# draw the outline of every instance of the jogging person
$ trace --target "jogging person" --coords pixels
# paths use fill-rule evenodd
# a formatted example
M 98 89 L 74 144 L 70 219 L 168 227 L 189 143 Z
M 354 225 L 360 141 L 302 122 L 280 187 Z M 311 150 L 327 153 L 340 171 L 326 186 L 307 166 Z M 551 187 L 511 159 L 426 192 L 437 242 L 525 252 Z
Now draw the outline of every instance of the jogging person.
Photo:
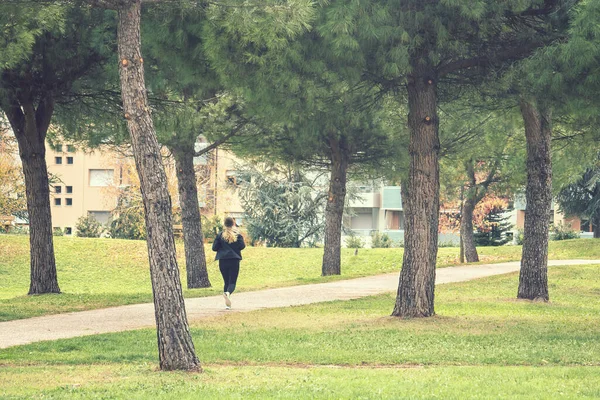
M 212 247 L 212 250 L 217 252 L 215 259 L 219 261 L 219 266 L 224 282 L 224 291 L 223 295 L 225 300 L 226 309 L 231 309 L 231 294 L 234 292 L 239 272 L 240 261 L 242 258 L 241 252 L 245 247 L 243 236 L 239 232 L 236 227 L 235 220 L 231 217 L 226 217 L 224 221 L 224 229 L 216 237 Z

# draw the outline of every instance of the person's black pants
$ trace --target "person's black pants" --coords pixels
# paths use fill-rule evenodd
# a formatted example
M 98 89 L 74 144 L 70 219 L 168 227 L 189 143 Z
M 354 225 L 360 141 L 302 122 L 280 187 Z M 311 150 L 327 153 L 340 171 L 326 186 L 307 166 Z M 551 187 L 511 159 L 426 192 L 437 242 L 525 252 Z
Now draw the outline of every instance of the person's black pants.
M 219 259 L 219 266 L 224 282 L 224 292 L 233 293 L 235 289 L 237 280 L 239 272 L 240 259 Z

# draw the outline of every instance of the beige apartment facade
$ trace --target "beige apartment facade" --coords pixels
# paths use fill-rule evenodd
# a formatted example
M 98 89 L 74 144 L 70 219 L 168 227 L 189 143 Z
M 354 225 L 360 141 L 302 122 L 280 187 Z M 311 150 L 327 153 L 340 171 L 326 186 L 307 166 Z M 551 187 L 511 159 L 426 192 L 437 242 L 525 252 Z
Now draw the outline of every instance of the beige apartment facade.
M 107 150 L 83 151 L 70 144 L 57 143 L 48 147 L 46 157 L 51 183 L 51 210 L 53 227 L 61 230 L 67 235 L 75 234 L 77 220 L 83 216 L 92 216 L 105 225 L 108 222 L 112 211 L 116 205 L 116 195 L 107 188 L 124 184 L 121 171 L 115 162 L 120 156 L 117 152 Z
M 83 216 L 91 216 L 103 224 L 107 224 L 117 204 L 119 189 L 129 185 L 128 168 L 132 168 L 134 160 L 111 148 L 87 149 L 83 150 L 67 143 L 56 143 L 47 145 L 46 159 L 51 181 L 51 210 L 53 227 L 62 231 L 67 235 L 76 235 L 77 220 Z M 236 174 L 235 165 L 239 161 L 232 153 L 216 149 L 208 155 L 196 158 L 195 163 L 199 178 L 198 183 L 199 203 L 202 215 L 231 215 L 242 221 L 243 210 L 235 189 Z M 167 167 L 170 180 L 175 180 L 174 167 L 171 162 Z M 172 194 L 174 204 L 179 203 L 175 189 Z

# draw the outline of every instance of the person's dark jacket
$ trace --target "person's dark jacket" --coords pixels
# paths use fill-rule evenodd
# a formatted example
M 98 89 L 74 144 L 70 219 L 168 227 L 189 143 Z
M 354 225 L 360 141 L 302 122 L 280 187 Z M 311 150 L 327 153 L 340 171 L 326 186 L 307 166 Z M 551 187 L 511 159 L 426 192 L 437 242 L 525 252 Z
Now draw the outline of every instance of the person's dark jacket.
M 212 250 L 217 252 L 215 260 L 226 259 L 242 259 L 241 250 L 245 249 L 245 243 L 242 235 L 238 234 L 236 242 L 229 243 L 222 238 L 222 231 L 216 237 L 214 242 L 212 246 Z

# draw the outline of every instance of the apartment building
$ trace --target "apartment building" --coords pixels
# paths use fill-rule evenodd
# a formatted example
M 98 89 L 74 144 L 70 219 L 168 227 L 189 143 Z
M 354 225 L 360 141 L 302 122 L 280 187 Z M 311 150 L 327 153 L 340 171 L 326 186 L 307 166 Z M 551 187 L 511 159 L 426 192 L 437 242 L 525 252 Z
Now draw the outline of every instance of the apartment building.
M 46 158 L 51 184 L 51 210 L 53 227 L 61 229 L 66 235 L 75 234 L 75 226 L 78 219 L 82 216 L 90 215 L 103 224 L 109 222 L 111 211 L 115 208 L 117 200 L 115 194 L 108 189 L 111 187 L 126 184 L 123 180 L 123 170 L 118 165 L 117 160 L 122 157 L 115 152 L 101 149 L 89 152 L 83 151 L 70 144 L 56 143 L 47 147 Z
M 588 223 L 582 223 L 581 219 L 577 217 L 565 217 L 559 210 L 555 203 L 552 202 L 550 218 L 550 223 L 555 224 L 561 224 L 579 233 L 581 238 L 593 238 L 593 227 Z M 511 216 L 511 222 L 516 229 L 523 229 L 524 225 L 526 210 L 526 200 L 524 195 L 516 195 L 514 203 L 514 210 Z
M 358 186 L 359 192 L 355 199 L 350 201 L 351 215 L 344 220 L 345 227 L 352 231 L 352 234 L 363 237 L 367 245 L 369 245 L 370 237 L 374 232 L 386 233 L 394 242 L 403 241 L 404 235 L 404 213 L 402 203 L 401 191 L 399 186 L 386 186 L 382 184 Z M 583 225 L 578 217 L 566 218 L 553 203 L 550 223 L 562 224 L 576 231 L 581 231 L 583 227 L 587 231 L 581 233 L 581 237 L 593 237 L 587 225 Z M 524 228 L 526 204 L 524 195 L 515 196 L 513 211 L 509 212 L 510 222 L 515 230 Z M 441 232 L 438 241 L 441 243 L 458 245 L 460 238 L 458 233 L 447 233 Z
M 69 144 L 57 143 L 48 147 L 46 158 L 51 181 L 51 210 L 53 227 L 62 230 L 67 236 L 76 234 L 76 221 L 83 216 L 92 216 L 101 223 L 106 224 L 117 204 L 119 189 L 129 185 L 134 166 L 132 158 L 109 148 L 85 151 Z M 221 150 L 215 150 L 194 159 L 198 177 L 199 203 L 203 215 L 228 214 L 242 221 L 243 210 L 234 189 L 236 174 L 235 167 L 237 160 L 232 153 Z M 174 166 L 171 162 L 167 167 L 167 176 L 176 189 Z M 172 190 L 173 202 L 178 203 L 176 190 Z M 207 144 L 199 143 L 197 149 L 201 148 Z
M 83 151 L 69 144 L 59 143 L 49 146 L 46 157 L 51 180 L 51 202 L 53 226 L 60 229 L 67 235 L 75 234 L 75 224 L 80 217 L 90 215 L 102 223 L 108 223 L 117 201 L 117 192 L 113 189 L 130 184 L 124 166 L 128 161 L 131 166 L 133 161 L 122 154 L 106 148 L 93 151 Z M 375 181 L 369 184 L 358 186 L 358 193 L 349 203 L 352 214 L 344 219 L 344 225 L 356 235 L 364 237 L 367 243 L 372 233 L 376 232 L 385 233 L 395 241 L 402 241 L 404 236 L 404 213 L 400 186 L 391 186 Z M 232 215 L 242 226 L 244 210 L 235 189 L 237 178 L 236 165 L 242 161 L 229 151 L 217 149 L 194 159 L 198 177 L 199 204 L 203 215 Z M 516 196 L 510 221 L 516 229 L 523 228 L 526 204 L 524 196 Z M 558 211 L 557 207 L 553 207 L 551 222 L 564 224 L 577 231 L 582 229 L 581 221 L 577 218 L 566 218 Z M 458 235 L 441 233 L 440 242 L 458 243 Z M 199 142 L 196 146 L 197 151 L 208 144 Z M 176 193 L 172 201 L 178 202 Z
M 351 210 L 350 216 L 345 219 L 344 223 L 355 235 L 364 237 L 368 239 L 372 233 L 377 232 L 385 233 L 392 239 L 396 241 L 402 241 L 404 236 L 404 213 L 402 205 L 401 186 L 387 186 L 382 183 L 375 182 L 371 184 L 358 186 L 358 193 L 349 202 L 349 206 Z

